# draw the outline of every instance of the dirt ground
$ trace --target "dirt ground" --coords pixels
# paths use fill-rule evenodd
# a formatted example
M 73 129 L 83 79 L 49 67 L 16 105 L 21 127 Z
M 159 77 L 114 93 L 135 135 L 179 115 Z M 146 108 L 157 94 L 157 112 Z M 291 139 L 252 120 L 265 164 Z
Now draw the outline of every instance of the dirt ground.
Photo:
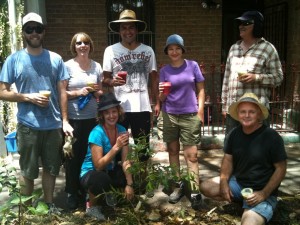
M 58 206 L 64 210 L 62 215 L 59 216 L 27 217 L 25 224 L 60 224 L 64 225 L 75 224 L 84 224 L 88 225 L 99 224 L 113 224 L 136 225 L 140 224 L 161 225 L 165 224 L 172 225 L 182 224 L 187 225 L 239 225 L 242 212 L 240 205 L 234 203 L 218 202 L 208 199 L 204 199 L 205 205 L 201 210 L 196 211 L 191 209 L 189 200 L 184 196 L 179 203 L 173 204 L 168 204 L 168 195 L 164 194 L 161 189 L 156 190 L 153 198 L 149 198 L 144 203 L 139 211 L 133 211 L 135 204 L 118 205 L 114 209 L 103 205 L 102 209 L 107 221 L 101 223 L 97 221 L 92 220 L 84 214 L 84 207 L 72 212 L 67 211 L 65 203 L 66 197 L 64 190 L 64 170 L 57 180 L 57 185 L 55 195 L 55 201 Z M 272 225 L 300 225 L 300 143 L 286 144 L 286 148 L 288 155 L 288 164 L 287 175 L 280 188 L 279 203 L 272 220 L 267 224 Z M 199 150 L 199 168 L 201 180 L 204 180 L 214 176 L 218 175 L 221 161 L 223 154 L 222 149 L 215 149 L 211 150 Z M 159 162 L 163 164 L 168 164 L 168 154 L 164 151 L 162 143 L 157 144 L 157 153 L 153 159 L 154 162 Z M 182 167 L 184 165 L 184 160 L 181 154 Z M 36 186 L 41 185 L 38 180 Z M 1 197 L 1 201 L 5 200 Z

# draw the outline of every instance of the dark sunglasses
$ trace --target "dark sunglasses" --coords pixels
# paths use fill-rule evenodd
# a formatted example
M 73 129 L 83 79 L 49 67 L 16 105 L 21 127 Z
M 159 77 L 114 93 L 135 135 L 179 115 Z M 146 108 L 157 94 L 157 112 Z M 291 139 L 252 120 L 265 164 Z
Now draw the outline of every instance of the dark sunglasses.
M 43 32 L 45 28 L 42 26 L 38 26 L 30 27 L 32 26 L 28 26 L 24 28 L 25 33 L 28 34 L 32 34 L 34 31 L 38 34 L 44 33 Z
M 252 21 L 242 21 L 241 20 L 240 25 L 245 26 L 247 26 L 253 24 L 255 23 Z
M 82 45 L 83 42 L 84 44 L 85 45 L 89 45 L 91 43 L 89 42 L 85 42 L 79 41 L 75 43 L 77 44 L 75 45 Z

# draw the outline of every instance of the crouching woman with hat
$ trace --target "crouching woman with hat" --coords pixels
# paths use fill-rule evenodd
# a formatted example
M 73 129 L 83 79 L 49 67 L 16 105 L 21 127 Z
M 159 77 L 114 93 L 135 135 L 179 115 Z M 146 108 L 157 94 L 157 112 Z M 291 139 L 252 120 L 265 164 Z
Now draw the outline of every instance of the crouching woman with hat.
M 100 220 L 106 220 L 102 213 L 96 197 L 100 194 L 109 192 L 111 187 L 118 188 L 124 188 L 124 192 L 125 198 L 129 200 L 134 197 L 134 191 L 132 187 L 133 183 L 132 175 L 127 171 L 130 166 L 130 162 L 126 160 L 128 149 L 129 136 L 125 128 L 117 122 L 123 118 L 123 111 L 120 105 L 120 101 L 117 101 L 113 93 L 106 93 L 101 97 L 98 109 L 98 120 L 99 124 L 92 130 L 89 136 L 87 153 L 81 168 L 80 180 L 83 187 L 87 192 L 89 196 L 89 201 L 87 204 L 86 214 Z M 116 162 L 116 155 L 120 152 L 121 154 L 121 163 Z
M 225 153 L 222 162 L 220 176 L 208 180 L 201 183 L 200 188 L 203 194 L 208 197 L 218 200 L 233 201 L 241 202 L 244 210 L 242 215 L 241 224 L 261 225 L 266 223 L 271 219 L 277 203 L 278 188 L 286 173 L 286 162 L 287 156 L 285 151 L 283 139 L 276 131 L 263 124 L 263 120 L 268 117 L 268 109 L 260 102 L 255 94 L 251 93 L 245 93 L 238 101 L 231 104 L 229 108 L 229 115 L 241 123 L 240 125 L 232 130 L 226 137 L 224 148 Z M 244 190 L 248 190 L 248 196 L 244 195 Z

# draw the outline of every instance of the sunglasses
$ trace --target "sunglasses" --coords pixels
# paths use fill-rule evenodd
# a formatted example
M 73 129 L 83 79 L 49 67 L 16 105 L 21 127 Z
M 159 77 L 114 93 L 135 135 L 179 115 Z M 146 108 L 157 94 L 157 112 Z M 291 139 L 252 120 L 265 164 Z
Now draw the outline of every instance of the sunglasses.
M 38 26 L 30 27 L 32 26 L 27 26 L 24 30 L 26 34 L 32 34 L 34 31 L 38 34 L 44 33 L 43 32 L 45 28 L 42 26 Z
M 77 43 L 76 41 L 76 45 L 82 45 L 82 43 L 85 45 L 89 45 L 91 43 L 89 42 L 78 41 Z
M 242 21 L 241 20 L 240 25 L 245 26 L 251 25 L 255 23 L 252 21 Z

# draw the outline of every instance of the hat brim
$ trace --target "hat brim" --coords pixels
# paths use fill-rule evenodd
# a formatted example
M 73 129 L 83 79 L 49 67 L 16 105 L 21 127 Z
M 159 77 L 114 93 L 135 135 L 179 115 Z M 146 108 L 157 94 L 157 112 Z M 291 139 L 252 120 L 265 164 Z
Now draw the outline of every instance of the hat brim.
M 143 21 L 139 20 L 127 19 L 123 19 L 121 20 L 117 20 L 110 22 L 109 22 L 108 26 L 110 30 L 114 32 L 119 33 L 120 25 L 120 23 L 129 23 L 131 22 L 136 23 L 138 32 L 141 33 L 139 32 L 144 32 L 146 30 L 147 26 L 147 24 Z
M 37 23 L 44 27 L 46 26 L 42 23 L 37 21 L 35 21 L 31 20 L 33 21 L 28 21 L 24 24 L 22 26 L 23 29 L 28 23 L 33 22 Z
M 111 104 L 101 107 L 98 108 L 98 111 L 103 111 L 113 107 L 119 106 L 121 102 L 122 101 L 118 101 L 116 102 Z
M 169 44 L 164 47 L 164 52 L 167 56 L 168 54 L 168 46 L 171 45 L 172 45 L 172 43 Z M 176 43 L 173 44 L 175 45 L 177 45 L 181 47 L 182 51 L 182 53 L 185 53 L 186 51 L 185 47 Z
M 235 18 L 235 20 L 246 21 L 253 20 L 253 18 L 248 17 L 244 17 L 243 16 Z
M 239 101 L 232 103 L 229 107 L 228 112 L 230 116 L 234 119 L 238 121 L 239 119 L 238 115 L 237 108 L 240 103 L 247 102 L 255 104 L 259 107 L 262 113 L 263 119 L 267 119 L 269 115 L 269 112 L 267 108 L 263 105 L 259 103 L 254 99 L 249 97 L 247 97 Z

